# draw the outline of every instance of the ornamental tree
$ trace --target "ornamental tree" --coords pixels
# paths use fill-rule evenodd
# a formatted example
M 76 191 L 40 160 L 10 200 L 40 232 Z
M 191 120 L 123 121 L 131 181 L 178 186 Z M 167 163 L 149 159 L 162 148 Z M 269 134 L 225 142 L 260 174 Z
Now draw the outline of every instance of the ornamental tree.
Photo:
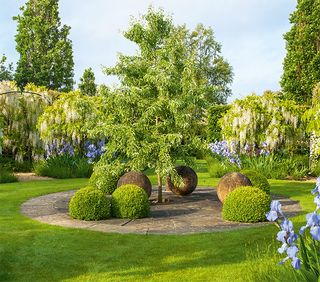
M 284 91 L 289 98 L 293 99 L 299 103 L 304 103 L 311 104 L 312 95 L 312 91 L 316 83 L 320 81 L 320 2 L 312 0 L 299 0 L 295 11 L 291 14 L 290 19 L 292 26 L 289 32 L 288 32 L 283 36 L 286 41 L 286 47 L 287 53 L 283 63 L 283 69 L 284 71 L 281 80 L 281 85 Z
M 168 176 L 178 179 L 174 167 L 178 159 L 191 163 L 190 155 L 196 150 L 203 147 L 203 141 L 195 134 L 195 129 L 203 116 L 203 109 L 206 105 L 205 94 L 209 84 L 207 79 L 199 79 L 199 71 L 197 63 L 199 58 L 197 44 L 189 44 L 190 33 L 185 26 L 173 26 L 171 18 L 164 15 L 162 10 L 157 11 L 151 9 L 139 20 L 133 21 L 124 36 L 131 41 L 137 44 L 138 48 L 136 55 L 132 56 L 120 55 L 119 60 L 115 67 L 105 69 L 106 73 L 118 76 L 121 84 L 118 88 L 102 96 L 105 107 L 105 117 L 101 117 L 99 124 L 93 124 L 91 134 L 95 136 L 102 133 L 108 141 L 106 151 L 101 161 L 108 165 L 110 171 L 119 171 L 119 166 L 134 170 L 154 169 L 157 175 L 158 183 L 158 201 L 162 202 L 162 178 Z
M 11 62 L 9 65 L 6 65 L 7 58 L 4 54 L 0 59 L 0 81 L 12 81 L 13 79 L 13 66 Z
M 13 18 L 17 21 L 17 33 L 15 37 L 16 43 L 16 49 L 20 56 L 17 66 L 15 78 L 19 87 L 22 88 L 28 83 L 32 82 L 36 85 L 45 86 L 49 89 L 63 91 L 70 91 L 73 87 L 73 71 L 74 65 L 73 58 L 72 43 L 69 37 L 70 27 L 66 25 L 62 25 L 60 20 L 58 8 L 58 0 L 30 0 L 21 8 L 22 14 Z
M 85 70 L 82 77 L 80 78 L 80 82 L 78 86 L 82 94 L 92 96 L 96 95 L 97 90 L 97 86 L 95 83 L 95 77 L 94 72 L 93 72 L 91 67 L 86 69 Z
M 305 108 L 298 106 L 294 101 L 281 99 L 281 93 L 275 93 L 267 91 L 261 96 L 253 94 L 248 96 L 242 100 L 235 100 L 231 107 L 223 117 L 219 121 L 221 128 L 223 139 L 228 141 L 229 145 L 233 145 L 242 153 L 249 151 L 253 154 L 255 150 L 262 146 L 269 151 L 273 152 L 282 147 L 291 148 L 304 144 L 305 140 L 305 128 L 301 118 Z

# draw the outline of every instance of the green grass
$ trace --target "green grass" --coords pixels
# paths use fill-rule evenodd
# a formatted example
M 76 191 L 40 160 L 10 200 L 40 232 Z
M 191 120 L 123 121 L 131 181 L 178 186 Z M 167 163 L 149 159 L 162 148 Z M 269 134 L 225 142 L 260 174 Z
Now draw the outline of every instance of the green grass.
M 0 281 L 270 281 L 270 274 L 280 277 L 285 269 L 277 265 L 279 258 L 274 251 L 276 247 L 274 240 L 277 230 L 272 224 L 262 227 L 204 234 L 186 235 L 132 235 L 104 233 L 46 225 L 20 215 L 20 205 L 30 198 L 50 193 L 84 187 L 87 183 L 86 179 L 63 180 L 45 181 L 22 183 L 0 184 Z M 311 183 L 280 181 L 271 181 L 271 193 L 283 194 L 294 199 L 299 200 L 305 212 L 313 210 L 314 206 L 310 190 L 315 184 Z M 216 185 L 218 179 L 210 179 L 204 163 L 200 162 L 198 169 L 199 185 Z M 295 224 L 302 225 L 304 221 L 303 213 L 294 219 Z M 293 281 L 290 277 L 281 277 L 280 281 Z M 153 183 L 155 178 L 151 177 Z

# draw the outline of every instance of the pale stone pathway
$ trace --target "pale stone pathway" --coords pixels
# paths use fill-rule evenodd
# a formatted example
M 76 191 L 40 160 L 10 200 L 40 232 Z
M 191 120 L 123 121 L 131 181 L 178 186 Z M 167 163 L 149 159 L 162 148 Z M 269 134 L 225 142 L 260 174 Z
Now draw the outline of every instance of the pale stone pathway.
M 221 211 L 222 205 L 218 199 L 214 189 L 208 187 L 206 188 L 197 188 L 191 195 L 182 197 L 177 196 L 170 192 L 164 192 L 164 197 L 167 201 L 163 204 L 152 204 L 150 217 L 136 220 L 118 219 L 113 218 L 99 221 L 84 221 L 72 219 L 68 213 L 68 204 L 75 191 L 60 192 L 31 199 L 23 204 L 20 211 L 26 216 L 44 223 L 66 227 L 80 228 L 105 232 L 148 234 L 178 234 L 199 233 L 230 229 L 250 227 L 262 225 L 267 223 L 248 224 L 244 223 L 236 223 L 224 221 L 221 216 Z M 301 210 L 298 202 L 285 198 L 272 195 L 274 199 L 276 198 L 280 200 L 282 204 L 284 212 L 290 217 L 294 216 Z M 155 199 L 156 194 L 156 190 L 154 190 L 150 200 Z

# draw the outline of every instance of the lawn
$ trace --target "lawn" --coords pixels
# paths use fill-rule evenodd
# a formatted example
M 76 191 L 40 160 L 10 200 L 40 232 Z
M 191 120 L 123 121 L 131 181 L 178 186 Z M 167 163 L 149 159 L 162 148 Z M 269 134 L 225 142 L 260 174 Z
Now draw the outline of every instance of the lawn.
M 78 188 L 87 185 L 87 179 L 43 181 L 24 183 L 0 184 L 0 281 L 270 281 L 270 276 L 279 277 L 280 281 L 293 281 L 289 276 L 282 276 L 286 268 L 278 265 L 279 257 L 274 250 L 278 247 L 274 240 L 277 229 L 272 225 L 267 225 L 263 227 L 203 234 L 185 235 L 129 235 L 111 234 L 52 226 L 39 223 L 20 215 L 20 205 L 29 198 L 50 193 Z M 304 212 L 293 220 L 297 226 L 303 225 L 305 212 L 314 210 L 313 198 L 310 192 L 315 183 L 287 181 L 271 181 L 273 193 L 289 196 L 293 199 L 299 200 Z M 202 162 L 198 168 L 200 185 L 215 185 L 219 179 L 210 179 Z

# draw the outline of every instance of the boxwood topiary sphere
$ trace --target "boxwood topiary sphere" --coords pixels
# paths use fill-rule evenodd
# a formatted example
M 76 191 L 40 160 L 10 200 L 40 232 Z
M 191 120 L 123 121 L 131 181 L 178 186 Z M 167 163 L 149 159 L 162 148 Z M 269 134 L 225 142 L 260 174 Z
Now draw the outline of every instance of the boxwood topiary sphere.
M 225 200 L 222 211 L 222 215 L 225 220 L 240 222 L 257 222 L 266 221 L 266 213 L 269 212 L 271 199 L 270 196 L 260 189 L 255 187 L 249 186 L 245 186 L 243 187 L 239 187 L 230 193 L 228 197 Z
M 182 195 L 182 196 L 190 194 L 196 189 L 198 181 L 198 179 L 197 175 L 193 169 L 187 166 L 178 166 L 175 168 L 178 175 L 182 177 L 183 185 L 179 186 L 176 185 L 172 182 L 170 177 L 167 177 L 167 180 L 166 185 L 169 190 L 178 195 Z
M 131 171 L 126 173 L 118 180 L 117 187 L 118 187 L 129 184 L 135 185 L 143 189 L 144 189 L 148 196 L 149 198 L 151 195 L 152 189 L 152 185 L 148 177 L 144 174 L 140 172 L 135 171 Z
M 105 193 L 93 187 L 89 186 L 77 191 L 71 199 L 69 205 L 69 210 L 70 216 L 76 219 L 86 220 L 90 221 L 91 220 L 99 220 L 109 218 L 111 214 L 111 200 L 107 197 Z
M 94 169 L 93 173 L 89 181 L 90 185 L 94 186 L 100 190 L 108 194 L 109 195 L 111 195 L 117 187 L 117 182 L 120 177 L 122 173 L 122 171 L 118 173 L 114 174 L 110 172 L 103 166 L 95 166 Z
M 252 184 L 248 177 L 240 173 L 236 172 L 230 172 L 223 176 L 220 180 L 217 186 L 217 195 L 220 201 L 223 203 L 229 194 L 231 192 L 237 188 L 243 186 L 252 186 Z
M 138 186 L 130 184 L 126 184 L 116 189 L 112 195 L 111 201 L 112 213 L 113 217 L 124 218 L 128 218 L 132 219 L 146 217 L 150 214 L 150 205 L 147 194 L 143 189 Z
M 253 186 L 259 188 L 268 194 L 270 194 L 270 185 L 266 177 L 258 172 L 254 170 L 242 170 L 241 173 L 247 176 L 250 180 Z

